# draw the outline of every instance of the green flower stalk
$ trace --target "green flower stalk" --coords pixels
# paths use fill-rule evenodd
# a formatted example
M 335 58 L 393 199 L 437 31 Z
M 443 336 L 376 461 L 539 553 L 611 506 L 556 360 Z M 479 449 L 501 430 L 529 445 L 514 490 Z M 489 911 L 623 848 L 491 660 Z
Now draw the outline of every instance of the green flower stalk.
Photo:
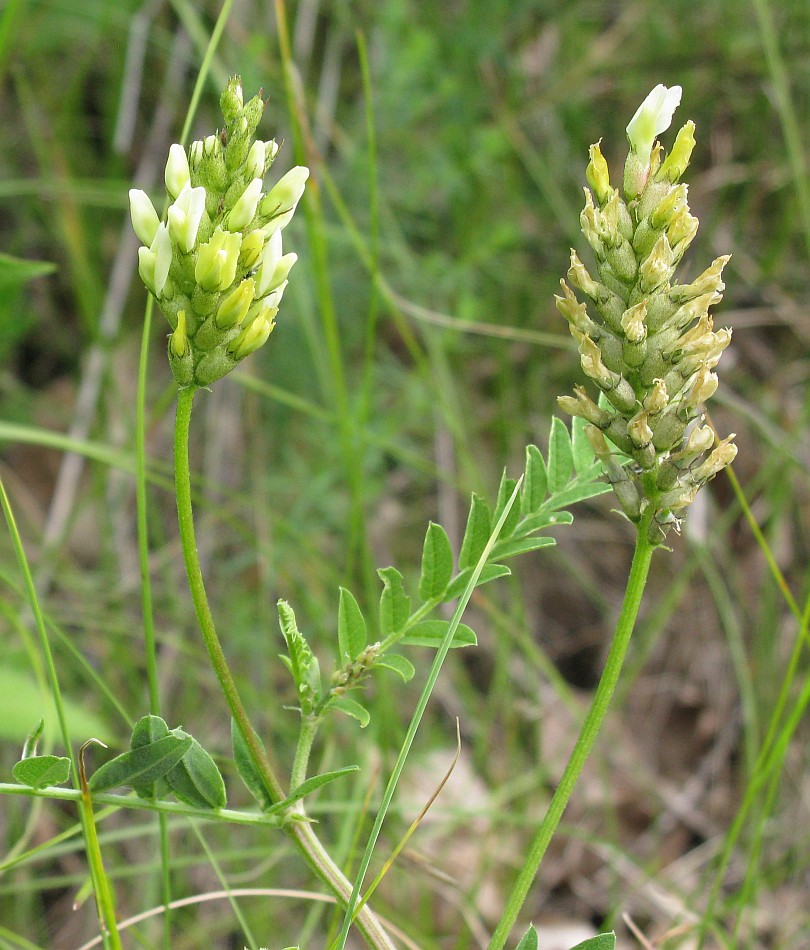
M 129 193 L 133 229 L 143 245 L 139 250 L 139 275 L 172 326 L 167 352 L 173 375 L 181 387 L 211 385 L 266 342 L 275 325 L 275 318 L 296 254 L 282 254 L 282 231 L 292 218 L 309 174 L 307 167 L 294 167 L 265 194 L 263 180 L 279 149 L 275 141 L 253 140 L 265 104 L 258 95 L 244 103 L 239 76 L 230 80 L 220 102 L 225 124 L 223 131 L 193 143 L 187 151 L 179 144 L 171 145 L 163 179 L 171 202 L 165 221 L 161 221 L 146 193 L 133 188 Z
M 691 284 L 674 283 L 675 270 L 698 230 L 698 220 L 689 213 L 686 185 L 680 183 L 695 144 L 693 121 L 682 126 L 668 156 L 654 139 L 669 126 L 681 97 L 681 88 L 659 85 L 650 93 L 627 127 L 630 150 L 625 164 L 622 193 L 611 186 L 608 167 L 598 144 L 591 146 L 581 227 L 596 257 L 597 281 L 572 249 L 568 281 L 590 301 L 582 304 L 564 280 L 557 304 L 579 346 L 582 370 L 601 392 L 597 402 L 581 387 L 557 401 L 566 412 L 588 420 L 587 434 L 610 480 L 622 511 L 634 524 L 647 523 L 649 542 L 660 545 L 670 527 L 679 528 L 681 516 L 703 485 L 734 460 L 737 450 L 729 436 L 716 445 L 713 430 L 704 424 L 703 405 L 719 385 L 714 369 L 731 338 L 731 330 L 714 328 L 710 309 L 722 299 L 722 270 L 730 257 L 720 256 Z

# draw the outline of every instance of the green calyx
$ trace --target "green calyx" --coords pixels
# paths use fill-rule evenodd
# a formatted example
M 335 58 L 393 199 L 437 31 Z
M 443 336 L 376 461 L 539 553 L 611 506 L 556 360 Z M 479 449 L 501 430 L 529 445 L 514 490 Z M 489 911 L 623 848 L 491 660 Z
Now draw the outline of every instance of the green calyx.
M 649 540 L 660 544 L 670 527 L 679 527 L 681 515 L 703 485 L 734 460 L 737 450 L 730 437 L 716 444 L 712 429 L 702 424 L 704 403 L 719 385 L 714 369 L 731 338 L 731 330 L 714 328 L 710 308 L 722 299 L 722 270 L 730 257 L 718 257 L 693 283 L 675 284 L 675 272 L 699 225 L 689 211 L 686 185 L 679 183 L 694 146 L 694 124 L 690 121 L 682 128 L 668 157 L 658 144 L 645 141 L 641 152 L 632 139 L 622 191 L 610 187 L 607 166 L 597 145 L 591 147 L 587 176 L 590 185 L 581 217 L 582 229 L 595 255 L 597 279 L 592 276 L 573 250 L 567 278 L 589 301 L 582 304 L 564 280 L 557 304 L 579 346 L 582 370 L 601 393 L 596 401 L 582 387 L 558 400 L 561 408 L 588 421 L 587 433 L 625 515 L 637 525 L 653 508 Z M 664 87 L 656 87 L 660 108 L 673 105 Z M 658 117 L 647 132 L 664 124 Z
M 171 147 L 164 178 L 171 203 L 165 221 L 160 222 L 148 197 L 139 190 L 129 192 L 134 231 L 145 245 L 139 249 L 139 272 L 147 289 L 153 294 L 172 328 L 168 348 L 168 357 L 175 380 L 182 386 L 209 386 L 267 341 L 296 254 L 282 255 L 281 232 L 293 215 L 310 172 L 301 165 L 291 170 L 266 192 L 263 180 L 278 151 L 277 143 L 254 139 L 265 105 L 259 94 L 245 103 L 239 76 L 230 79 L 219 101 L 225 124 L 222 130 L 192 144 L 187 150 L 176 144 Z

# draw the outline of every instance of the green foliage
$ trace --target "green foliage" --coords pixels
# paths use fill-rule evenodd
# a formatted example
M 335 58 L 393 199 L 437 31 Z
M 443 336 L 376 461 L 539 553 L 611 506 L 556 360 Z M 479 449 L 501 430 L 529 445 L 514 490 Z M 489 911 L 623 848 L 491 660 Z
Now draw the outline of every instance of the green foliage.
M 15 781 L 33 788 L 38 789 L 53 785 L 59 785 L 69 781 L 71 767 L 70 758 L 51 755 L 25 757 L 12 767 L 12 775 Z
M 615 950 L 616 944 L 616 937 L 614 932 L 610 932 L 597 935 L 582 942 L 573 947 L 572 950 Z
M 246 787 L 254 797 L 263 811 L 273 806 L 265 785 L 255 766 L 244 738 L 235 721 L 231 719 L 231 738 L 235 764 L 239 775 Z M 255 737 L 264 752 L 264 746 L 259 736 Z
M 538 950 L 538 938 L 537 933 L 533 925 L 530 925 L 527 931 L 523 936 L 517 945 L 516 950 Z
M 191 737 L 181 737 L 169 734 L 158 740 L 123 753 L 107 762 L 95 771 L 87 784 L 92 792 L 100 792 L 121 786 L 145 786 L 165 776 L 182 758 L 192 745 Z

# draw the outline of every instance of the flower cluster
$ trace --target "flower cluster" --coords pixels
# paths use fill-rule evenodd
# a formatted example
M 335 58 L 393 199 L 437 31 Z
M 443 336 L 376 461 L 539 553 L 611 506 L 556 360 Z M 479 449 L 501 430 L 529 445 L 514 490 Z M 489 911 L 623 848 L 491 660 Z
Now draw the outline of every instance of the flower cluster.
M 730 329 L 714 329 L 709 309 L 723 298 L 722 269 L 730 257 L 719 257 L 691 284 L 672 283 L 676 268 L 698 229 L 698 220 L 689 213 L 686 185 L 680 182 L 694 147 L 694 122 L 688 121 L 680 130 L 667 156 L 655 136 L 666 130 L 680 101 L 681 88 L 658 86 L 651 92 L 627 127 L 630 150 L 624 170 L 623 194 L 611 186 L 607 164 L 598 144 L 591 146 L 581 227 L 596 257 L 599 280 L 594 279 L 572 249 L 568 280 L 591 301 L 597 315 L 592 315 L 564 281 L 557 305 L 579 346 L 582 370 L 602 390 L 598 404 L 580 387 L 557 401 L 566 412 L 588 420 L 587 433 L 605 469 L 624 514 L 636 524 L 646 515 L 650 520 L 650 540 L 659 543 L 702 486 L 734 459 L 737 450 L 730 437 L 715 445 L 714 431 L 703 421 L 702 406 L 719 385 L 714 369 L 731 338 Z
M 129 193 L 133 228 L 144 246 L 139 249 L 139 273 L 147 289 L 155 296 L 172 329 L 167 350 L 173 374 L 180 386 L 205 386 L 219 379 L 265 343 L 272 331 L 289 272 L 298 255 L 282 253 L 282 230 L 290 222 L 309 175 L 307 167 L 294 167 L 265 194 L 262 182 L 278 151 L 276 141 L 253 140 L 265 106 L 259 95 L 244 103 L 239 77 L 231 78 L 220 100 L 225 129 L 191 145 L 187 152 L 181 145 L 172 144 L 165 170 L 165 186 L 172 202 L 162 223 L 146 193 L 133 188 Z

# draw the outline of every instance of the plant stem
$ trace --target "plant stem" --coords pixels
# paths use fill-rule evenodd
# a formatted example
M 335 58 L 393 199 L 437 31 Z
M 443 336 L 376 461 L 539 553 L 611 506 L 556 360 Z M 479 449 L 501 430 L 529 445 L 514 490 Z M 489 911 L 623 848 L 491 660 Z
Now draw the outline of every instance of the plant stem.
M 299 787 L 306 779 L 310 755 L 313 743 L 316 736 L 320 720 L 315 715 L 302 716 L 301 727 L 297 744 L 290 780 L 290 794 Z
M 285 794 L 252 727 L 239 695 L 217 634 L 206 593 L 197 551 L 193 519 L 188 445 L 191 414 L 196 387 L 180 388 L 177 404 L 174 451 L 177 507 L 181 540 L 189 585 L 197 616 L 209 658 L 231 713 L 246 743 L 253 762 L 273 802 L 284 800 Z M 333 892 L 342 905 L 346 906 L 352 891 L 351 884 L 326 851 L 309 822 L 294 819 L 285 822 L 284 829 L 296 844 L 315 873 Z M 394 950 L 394 945 L 373 912 L 365 906 L 355 922 L 368 945 L 376 950 Z
M 635 549 L 621 610 L 603 672 L 591 705 L 568 763 L 545 816 L 536 833 L 528 855 L 510 894 L 505 911 L 488 945 L 488 950 L 502 950 L 511 931 L 537 873 L 549 843 L 561 819 L 585 763 L 592 749 L 606 715 L 617 684 L 646 584 L 649 567 L 655 546 L 648 539 L 649 515 L 638 524 Z

